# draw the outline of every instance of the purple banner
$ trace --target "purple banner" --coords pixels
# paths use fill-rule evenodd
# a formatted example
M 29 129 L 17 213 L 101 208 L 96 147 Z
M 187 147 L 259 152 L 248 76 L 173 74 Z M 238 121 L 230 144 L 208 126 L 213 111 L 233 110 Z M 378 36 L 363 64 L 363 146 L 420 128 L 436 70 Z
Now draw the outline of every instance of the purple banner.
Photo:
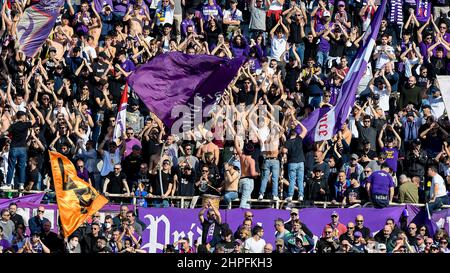
M 9 204 L 14 202 L 15 203 L 27 202 L 31 203 L 40 204 L 45 194 L 44 191 L 43 193 L 39 193 L 27 195 L 20 197 L 13 198 L 9 199 L 0 199 L 0 205 L 4 204 L 5 203 Z
M 64 3 L 64 0 L 42 0 L 36 4 L 31 6 L 26 9 L 17 26 L 18 38 L 20 50 L 24 51 L 25 55 L 32 58 L 49 36 L 50 33 L 59 14 L 60 9 Z
M 386 6 L 386 0 L 384 0 L 378 8 L 370 26 L 364 35 L 361 47 L 358 50 L 355 60 L 351 66 L 343 82 L 341 90 L 338 95 L 337 104 L 331 108 L 317 109 L 308 116 L 303 122 L 304 126 L 308 129 L 307 142 L 316 142 L 331 139 L 342 126 L 348 117 L 356 99 L 356 91 L 360 81 L 366 71 L 375 43 Z
M 151 253 L 161 252 L 165 244 L 171 244 L 184 237 L 188 237 L 192 246 L 197 240 L 201 240 L 202 228 L 198 216 L 199 209 L 187 209 L 169 208 L 165 209 L 147 208 L 138 208 L 139 217 L 147 226 L 142 235 L 142 248 Z M 304 223 L 313 233 L 316 241 L 321 236 L 323 229 L 331 220 L 331 213 L 336 210 L 340 216 L 340 222 L 346 225 L 349 222 L 354 222 L 357 215 L 362 214 L 365 220 L 365 224 L 371 231 L 374 234 L 383 228 L 387 219 L 392 217 L 398 224 L 405 207 L 391 207 L 380 210 L 372 208 L 338 209 L 328 209 L 312 208 L 302 209 L 299 211 L 300 221 Z M 265 230 L 263 239 L 272 244 L 275 242 L 275 234 L 274 221 L 278 218 L 288 221 L 291 213 L 287 210 L 265 209 L 258 210 L 252 210 L 254 217 L 254 223 L 262 226 Z M 245 209 L 233 209 L 231 210 L 220 210 L 222 221 L 227 223 L 234 232 L 243 221 Z
M 212 105 L 218 98 L 236 75 L 238 70 L 245 60 L 244 58 L 229 59 L 208 55 L 189 55 L 178 52 L 172 52 L 159 55 L 149 62 L 141 66 L 128 77 L 128 83 L 149 109 L 159 117 L 168 127 L 172 127 L 179 114 L 183 114 L 183 119 L 191 120 L 193 115 L 201 120 L 202 115 L 205 108 Z M 181 120 L 180 127 L 183 122 Z

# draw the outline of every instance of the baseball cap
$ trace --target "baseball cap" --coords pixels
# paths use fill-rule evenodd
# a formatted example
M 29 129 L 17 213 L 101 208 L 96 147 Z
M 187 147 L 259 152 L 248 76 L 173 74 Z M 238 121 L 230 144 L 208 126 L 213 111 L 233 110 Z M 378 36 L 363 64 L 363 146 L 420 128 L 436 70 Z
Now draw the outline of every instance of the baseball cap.
M 378 250 L 386 250 L 386 245 L 382 243 L 379 243 L 378 246 Z
M 299 210 L 296 208 L 292 208 L 290 213 L 293 214 L 297 214 L 298 215 L 299 214 Z
M 431 106 L 427 104 L 428 105 L 424 105 L 423 104 L 422 109 L 427 109 L 425 108 L 431 109 Z
M 351 157 L 351 159 L 355 159 L 358 160 L 359 158 L 357 154 L 352 154 Z
M 407 113 L 407 117 L 410 116 L 414 116 L 414 113 L 410 111 L 410 112 Z
M 57 49 L 56 48 L 52 46 L 53 47 L 50 47 L 48 51 L 50 52 L 54 51 L 52 52 L 57 52 Z
M 108 55 L 103 51 L 99 53 L 98 56 L 104 58 L 105 59 L 109 59 Z
M 339 1 L 338 4 L 338 6 L 345 6 L 345 2 L 343 1 Z
M 237 239 L 234 241 L 234 245 L 242 245 L 242 241 L 239 239 Z
M 327 17 L 331 16 L 330 12 L 329 11 L 325 11 L 323 14 L 323 17 L 326 17 L 329 16 Z
M 339 216 L 339 214 L 335 211 L 333 211 L 331 215 L 332 216 Z
M 362 237 L 362 233 L 359 231 L 357 231 L 354 233 L 354 237 Z
M 418 235 L 414 238 L 423 240 L 425 238 L 421 235 Z
M 386 142 L 393 142 L 394 138 L 392 136 L 388 136 L 387 138 L 386 136 Z

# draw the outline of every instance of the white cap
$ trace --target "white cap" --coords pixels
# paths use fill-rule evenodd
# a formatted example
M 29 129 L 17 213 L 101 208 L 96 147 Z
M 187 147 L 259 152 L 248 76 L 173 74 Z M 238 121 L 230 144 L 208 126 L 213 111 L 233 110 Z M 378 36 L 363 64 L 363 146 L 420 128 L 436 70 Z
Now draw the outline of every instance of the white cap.
M 332 16 L 331 15 L 329 11 L 325 11 L 323 14 L 324 17 L 328 16 Z

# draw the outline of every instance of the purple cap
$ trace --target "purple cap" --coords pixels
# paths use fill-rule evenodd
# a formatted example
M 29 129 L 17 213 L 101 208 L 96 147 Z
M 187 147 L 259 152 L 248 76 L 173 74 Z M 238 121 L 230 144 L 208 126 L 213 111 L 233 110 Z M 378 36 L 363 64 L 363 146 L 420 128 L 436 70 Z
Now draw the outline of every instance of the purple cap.
M 338 6 L 345 6 L 345 2 L 343 1 L 339 1 L 338 4 Z
M 362 233 L 360 231 L 356 231 L 354 234 L 355 237 L 362 237 Z

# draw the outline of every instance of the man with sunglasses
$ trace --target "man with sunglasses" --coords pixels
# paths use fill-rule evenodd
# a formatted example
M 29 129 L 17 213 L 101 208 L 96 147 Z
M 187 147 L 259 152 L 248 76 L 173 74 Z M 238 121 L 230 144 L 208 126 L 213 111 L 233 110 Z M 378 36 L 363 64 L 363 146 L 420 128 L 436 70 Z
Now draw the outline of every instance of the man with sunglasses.
M 173 195 L 174 183 L 174 176 L 171 172 L 171 164 L 169 160 L 165 159 L 162 164 L 161 176 L 158 173 L 151 183 L 149 191 L 150 192 L 150 196 L 155 195 L 160 197 L 160 199 L 154 199 L 153 203 L 155 207 L 165 207 L 163 208 L 169 207 L 169 202 L 167 198 L 168 196 Z
M 334 239 L 338 240 L 340 236 L 346 233 L 347 231 L 347 226 L 339 222 L 339 214 L 335 211 L 333 211 L 331 215 L 331 221 L 330 223 L 326 225 L 324 230 L 326 230 L 329 228 L 331 228 L 333 233 L 332 234 L 334 237 Z M 322 236 L 326 236 L 325 232 L 324 234 L 323 232 Z
M 335 253 L 339 248 L 339 242 L 335 239 L 334 238 L 333 234 L 333 230 L 332 228 L 327 226 L 325 228 L 322 236 L 317 243 L 316 249 L 317 253 Z
M 290 213 L 291 217 L 284 225 L 285 225 L 286 230 L 292 231 L 293 229 L 293 222 L 298 220 L 300 225 L 300 229 L 302 229 L 306 235 L 308 235 L 311 239 L 314 235 L 313 234 L 307 226 L 303 223 L 299 221 L 299 215 L 299 210 L 296 208 L 292 208 Z
M 48 220 L 45 216 L 44 218 L 45 209 L 43 206 L 39 206 L 37 211 L 37 215 L 29 219 L 28 224 L 29 229 L 31 234 L 36 233 L 40 234 L 44 229 L 43 226 L 45 222 L 49 222 L 49 218 Z
M 355 219 L 355 232 L 361 232 L 363 238 L 367 239 L 367 238 L 371 237 L 371 232 L 369 228 L 364 226 L 364 219 L 363 215 L 357 215 Z
M 130 191 L 128 186 L 126 174 L 122 172 L 122 168 L 120 164 L 115 164 L 114 167 L 114 171 L 107 176 L 104 183 L 103 187 L 103 191 L 105 195 L 105 196 L 109 196 L 111 194 L 123 194 L 125 188 L 127 196 L 128 195 L 130 195 Z M 115 199 L 111 199 L 114 200 L 121 202 L 120 201 Z

